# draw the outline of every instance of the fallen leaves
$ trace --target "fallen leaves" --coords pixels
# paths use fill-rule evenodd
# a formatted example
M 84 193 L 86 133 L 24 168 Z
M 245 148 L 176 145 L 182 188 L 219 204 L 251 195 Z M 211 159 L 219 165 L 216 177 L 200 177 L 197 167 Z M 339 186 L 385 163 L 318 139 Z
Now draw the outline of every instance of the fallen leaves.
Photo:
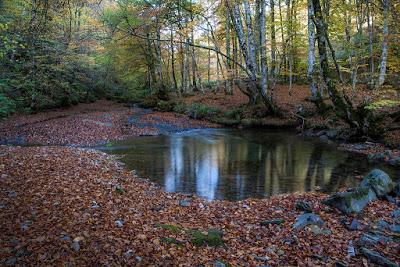
M 142 179 L 127 171 L 112 157 L 94 150 L 62 147 L 14 147 L 0 146 L 1 177 L 0 182 L 0 258 L 3 264 L 7 261 L 22 265 L 55 265 L 74 264 L 80 266 L 107 265 L 133 265 L 194 266 L 198 265 L 213 266 L 217 260 L 234 266 L 281 265 L 332 265 L 337 261 L 359 266 L 363 264 L 363 257 L 358 254 L 350 259 L 346 258 L 349 240 L 357 240 L 362 231 L 349 231 L 341 221 L 351 222 L 352 218 L 347 218 L 324 207 L 320 202 L 325 195 L 318 193 L 284 195 L 265 199 L 250 199 L 237 202 L 219 201 L 210 202 L 196 197 L 190 197 L 190 207 L 180 206 L 178 202 L 189 199 L 185 195 L 165 192 L 157 186 Z M 295 231 L 292 225 L 301 212 L 296 210 L 297 200 L 307 201 L 325 222 L 324 228 L 332 231 L 331 235 L 316 235 L 307 229 Z M 382 201 L 377 201 L 370 204 L 358 219 L 362 225 L 367 226 L 379 218 L 391 222 L 390 213 L 395 209 L 395 205 Z M 374 250 L 395 261 L 399 261 L 398 246 L 378 244 Z M 278 219 L 280 223 L 264 225 L 260 222 Z M 124 193 L 118 193 L 116 188 L 123 189 Z M 121 221 L 123 225 L 117 225 L 115 221 Z

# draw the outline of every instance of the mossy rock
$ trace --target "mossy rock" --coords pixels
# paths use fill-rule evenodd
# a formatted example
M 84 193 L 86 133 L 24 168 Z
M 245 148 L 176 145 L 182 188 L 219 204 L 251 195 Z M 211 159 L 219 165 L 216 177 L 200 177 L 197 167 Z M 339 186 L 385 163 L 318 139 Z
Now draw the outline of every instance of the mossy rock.
M 378 169 L 374 169 L 364 178 L 360 185 L 361 187 L 365 187 L 369 188 L 373 190 L 377 197 L 382 197 L 384 196 L 393 190 L 395 186 L 395 184 L 391 179 L 388 174 L 387 174 L 383 171 Z
M 223 234 L 222 231 L 213 229 L 208 231 L 207 233 L 197 230 L 192 230 L 189 230 L 189 234 L 192 236 L 191 243 L 196 246 L 201 246 L 205 245 L 213 247 L 219 247 L 224 245 L 224 242 L 222 238 Z
M 354 213 L 358 213 L 362 211 L 367 204 L 377 199 L 377 197 L 374 191 L 368 187 L 357 187 L 357 188 L 344 192 L 337 193 L 330 196 L 321 203 L 337 209 L 346 214 Z
M 245 127 L 252 127 L 259 126 L 263 123 L 262 122 L 260 119 L 254 118 L 245 118 L 241 120 L 241 125 L 243 125 Z

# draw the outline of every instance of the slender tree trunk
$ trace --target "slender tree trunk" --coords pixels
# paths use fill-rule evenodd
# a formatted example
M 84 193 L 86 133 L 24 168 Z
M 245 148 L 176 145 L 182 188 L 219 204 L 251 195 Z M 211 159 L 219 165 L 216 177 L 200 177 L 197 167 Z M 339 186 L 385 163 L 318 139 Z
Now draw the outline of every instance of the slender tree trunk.
M 275 0 L 270 0 L 270 17 L 271 23 L 270 27 L 271 33 L 271 69 L 270 73 L 271 81 L 274 85 L 275 81 L 276 69 L 276 39 L 275 20 Z
M 374 67 L 373 48 L 373 25 L 371 13 L 370 9 L 371 9 L 370 3 L 369 0 L 366 0 L 367 8 L 367 23 L 369 35 L 369 46 L 370 66 L 370 75 L 369 84 L 370 88 L 373 88 L 374 86 Z
M 170 36 L 171 40 L 170 44 L 171 50 L 171 69 L 173 81 L 174 87 L 175 92 L 178 92 L 178 88 L 176 76 L 175 71 L 175 55 L 173 39 L 173 29 L 171 26 L 170 32 Z
M 226 36 L 226 55 L 229 57 L 231 57 L 231 43 L 230 45 L 231 37 L 230 29 L 231 27 L 229 13 L 228 9 L 227 11 L 226 9 L 226 22 L 225 26 Z M 232 65 L 230 60 L 228 58 L 227 60 L 226 66 L 227 72 L 227 78 L 225 81 L 226 94 L 232 94 Z
M 383 31 L 382 52 L 381 56 L 380 69 L 378 80 L 376 84 L 376 89 L 377 89 L 384 84 L 386 72 L 386 66 L 388 54 L 388 38 L 389 32 L 388 19 L 388 15 L 389 17 L 388 11 L 390 4 L 390 0 L 383 0 L 383 19 L 384 17 Z
M 315 26 L 312 20 L 314 16 L 314 12 L 312 3 L 311 1 L 313 0 L 308 0 L 308 58 L 307 77 L 312 97 L 313 101 L 317 100 L 319 94 L 317 88 L 314 77 L 315 52 Z

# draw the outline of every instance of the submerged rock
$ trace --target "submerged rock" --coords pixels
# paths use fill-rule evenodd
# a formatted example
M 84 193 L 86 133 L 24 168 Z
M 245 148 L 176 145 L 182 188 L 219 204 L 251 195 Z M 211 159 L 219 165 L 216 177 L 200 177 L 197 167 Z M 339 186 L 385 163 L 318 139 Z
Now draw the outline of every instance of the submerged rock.
M 383 171 L 378 169 L 374 169 L 364 178 L 360 185 L 361 187 L 365 187 L 370 188 L 374 191 L 377 197 L 382 197 L 393 190 L 395 186 L 395 185 L 389 176 Z
M 358 213 L 363 210 L 363 209 L 368 203 L 377 199 L 376 195 L 373 190 L 367 187 L 360 187 L 344 192 L 340 192 L 332 195 L 325 199 L 322 203 L 331 207 L 336 208 L 342 212 L 347 214 L 352 213 Z
M 376 252 L 363 247 L 363 248 L 360 249 L 360 252 L 373 263 L 374 263 L 381 266 L 394 267 L 398 267 L 399 265 L 384 257 L 378 253 Z
M 294 225 L 293 226 L 294 229 L 300 229 L 308 225 L 315 225 L 322 226 L 324 225 L 324 221 L 317 215 L 312 213 L 305 213 L 297 218 Z

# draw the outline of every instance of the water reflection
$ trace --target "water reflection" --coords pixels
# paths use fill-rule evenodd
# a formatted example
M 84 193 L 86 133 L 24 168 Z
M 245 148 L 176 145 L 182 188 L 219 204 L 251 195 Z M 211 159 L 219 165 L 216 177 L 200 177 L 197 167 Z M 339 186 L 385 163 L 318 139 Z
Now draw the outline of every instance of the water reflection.
M 166 191 L 173 192 L 195 193 L 207 199 L 223 199 L 236 200 L 251 197 L 264 197 L 284 193 L 312 191 L 319 187 L 328 192 L 337 191 L 340 187 L 351 186 L 358 182 L 355 176 L 364 174 L 375 167 L 381 167 L 394 176 L 400 172 L 387 166 L 371 166 L 364 159 L 336 150 L 332 147 L 324 144 L 304 140 L 291 133 L 281 132 L 271 132 L 248 130 L 244 131 L 220 129 L 217 130 L 197 130 L 169 136 L 145 137 L 116 143 L 108 150 L 110 153 L 124 155 L 123 160 L 128 168 L 137 170 L 138 174 L 164 185 Z

